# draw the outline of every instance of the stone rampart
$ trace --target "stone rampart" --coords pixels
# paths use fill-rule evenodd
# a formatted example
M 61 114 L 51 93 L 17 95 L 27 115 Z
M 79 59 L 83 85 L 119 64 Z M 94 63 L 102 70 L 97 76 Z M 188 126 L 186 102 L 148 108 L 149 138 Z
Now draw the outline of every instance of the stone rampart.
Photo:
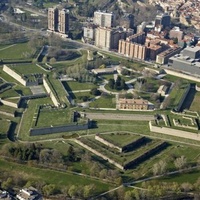
M 165 72 L 168 74 L 179 77 L 190 80 L 197 82 L 200 82 L 200 78 L 192 76 L 178 72 L 174 71 L 164 68 Z
M 121 147 L 118 146 L 112 143 L 101 137 L 101 135 L 97 135 L 96 134 L 95 139 L 107 146 L 113 148 L 117 149 L 119 152 L 123 152 L 128 150 L 131 149 L 132 149 L 140 143 L 142 143 L 144 141 L 145 137 L 138 138 L 138 139 L 127 144 Z
M 122 152 L 122 148 L 117 146 L 112 143 L 111 143 L 97 135 L 95 135 L 95 139 L 98 141 L 111 148 L 115 148 L 116 149 L 120 152 Z
M 58 107 L 59 105 L 59 103 L 53 92 L 48 84 L 47 80 L 44 78 L 43 80 L 43 84 L 46 90 L 50 96 L 51 99 L 54 104 L 54 105 Z
M 110 163 L 114 165 L 119 168 L 119 169 L 124 170 L 124 167 L 118 163 L 104 155 L 94 149 L 83 143 L 79 140 L 76 139 L 75 142 L 81 146 L 85 148 L 98 156 L 104 159 L 105 160 L 106 160 Z
M 20 101 L 20 99 L 18 103 L 14 103 L 9 101 L 4 100 L 0 98 L 0 102 L 5 105 L 8 106 L 15 108 L 19 108 L 18 107 Z
M 179 130 L 165 127 L 161 127 L 153 126 L 151 122 L 151 120 L 149 123 L 150 131 L 153 132 L 169 135 L 173 136 L 180 137 L 184 138 L 189 139 L 200 141 L 200 135 L 196 133 L 191 133 L 193 132 Z
M 0 114 L 5 115 L 11 117 L 15 117 L 15 114 L 13 113 L 9 113 L 4 111 L 0 111 Z
M 7 66 L 5 65 L 3 65 L 3 71 L 5 72 L 12 77 L 22 84 L 22 85 L 27 86 L 27 84 L 25 80 L 18 74 L 13 70 Z
M 21 99 L 30 99 L 41 98 L 49 96 L 49 94 L 43 93 L 39 94 L 36 94 L 24 96 L 21 97 Z
M 148 150 L 137 157 L 131 161 L 124 165 L 124 169 L 128 169 L 132 167 L 133 165 L 137 165 L 138 164 L 149 157 L 153 155 L 160 150 L 166 147 L 167 145 L 167 143 L 165 142 L 163 142 L 157 145 L 153 148 L 149 150 Z
M 87 130 L 89 127 L 89 122 L 85 124 L 76 124 L 78 125 L 74 124 L 68 125 L 56 126 L 40 128 L 31 128 L 30 131 L 30 136 L 34 136 L 41 135 L 50 134 L 66 132 L 75 131 L 83 130 Z

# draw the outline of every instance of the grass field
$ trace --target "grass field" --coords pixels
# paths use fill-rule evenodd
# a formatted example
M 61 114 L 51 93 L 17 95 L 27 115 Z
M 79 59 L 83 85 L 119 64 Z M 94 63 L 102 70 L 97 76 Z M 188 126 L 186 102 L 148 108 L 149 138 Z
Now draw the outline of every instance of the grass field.
M 195 97 L 190 107 L 191 112 L 192 111 L 196 111 L 200 113 L 200 102 L 199 104 L 200 100 L 200 92 L 196 92 Z
M 37 105 L 48 104 L 52 104 L 52 103 L 51 99 L 47 97 L 48 98 L 43 98 L 30 100 L 28 104 L 28 108 L 25 112 L 23 116 L 22 122 L 21 124 L 21 128 L 19 132 L 20 133 L 19 136 L 20 139 L 27 140 L 29 137 L 29 129 L 31 128 L 34 114 L 35 112 L 35 108 L 36 110 Z
M 87 52 L 86 50 L 82 50 L 79 52 L 83 55 L 82 56 L 73 60 L 65 61 L 60 61 L 54 64 L 52 64 L 52 66 L 59 70 L 62 68 L 66 68 L 67 67 L 76 65 L 86 63 L 87 61 Z
M 113 133 L 109 134 L 101 134 L 100 137 L 114 144 L 115 144 L 120 147 L 124 147 L 123 146 L 128 144 L 132 142 L 137 140 L 137 139 L 141 138 L 141 136 L 134 134 L 118 133 Z
M 4 105 L 0 105 L 0 111 L 2 111 L 10 113 L 14 113 L 16 110 L 17 109 L 9 106 Z
M 51 109 L 43 108 L 45 109 L 40 109 L 40 113 L 39 114 L 37 123 L 37 127 L 47 127 L 59 125 L 63 125 L 67 124 L 72 123 L 72 113 L 67 109 Z
M 98 99 L 97 99 L 94 101 L 90 103 L 90 107 L 95 108 L 116 108 L 116 103 L 115 96 L 113 95 L 109 95 L 105 96 L 102 96 Z
M 59 187 L 61 188 L 66 186 L 77 185 L 81 185 L 85 186 L 86 185 L 93 184 L 97 187 L 96 188 L 95 194 L 100 193 L 105 191 L 109 189 L 109 185 L 96 180 L 76 175 L 71 174 L 66 172 L 61 172 L 47 169 L 43 169 L 34 167 L 30 167 L 26 165 L 23 165 L 15 163 L 2 160 L 0 160 L 0 171 L 6 171 L 12 174 L 13 173 L 18 173 L 20 174 L 24 177 L 29 180 L 38 181 L 43 181 L 47 183 L 48 184 L 54 184 Z
M 28 43 L 18 43 L 20 44 L 16 44 L 11 47 L 8 48 L 0 51 L 0 58 L 7 61 L 8 60 L 21 60 L 26 59 L 32 57 L 30 56 L 34 54 L 34 53 L 28 45 Z M 10 46 L 9 44 L 8 46 Z
M 119 151 L 109 147 L 100 142 L 96 140 L 92 137 L 89 137 L 85 138 L 81 138 L 80 140 L 87 145 L 110 158 L 115 161 L 122 165 L 124 165 L 132 160 L 133 160 L 139 156 L 140 156 L 146 152 L 153 148 L 159 144 L 163 142 L 162 141 L 156 140 L 151 140 L 149 139 L 143 142 L 142 142 L 140 146 L 136 146 L 138 147 L 132 151 L 130 151 L 126 153 L 119 153 Z
M 20 96 L 19 93 L 17 93 L 14 89 L 10 88 L 12 89 L 7 90 L 2 93 L 0 93 L 0 98 L 6 98 L 15 97 L 19 97 Z
M 71 90 L 71 91 L 82 90 L 89 90 L 95 87 L 96 86 L 92 83 L 82 83 L 74 81 L 67 81 L 67 83 L 69 87 Z
M 6 120 L 1 120 L 0 118 L 0 128 L 1 126 L 0 130 L 0 134 L 6 134 L 9 128 L 10 124 L 10 122 Z M 0 137 L 1 137 L 1 136 L 0 135 Z
M 34 64 L 13 64 L 15 65 L 10 65 L 8 66 L 19 74 L 21 75 L 24 74 L 24 75 L 29 74 L 43 73 L 46 72 Z
M 4 79 L 5 81 L 13 83 L 17 83 L 15 82 L 20 83 L 18 82 L 13 78 L 9 75 L 3 71 L 3 67 L 0 67 L 0 77 Z
M 83 99 L 82 98 L 86 96 L 86 97 L 90 98 L 94 98 L 95 96 L 90 94 L 90 92 L 79 92 L 77 93 L 72 93 L 74 94 L 76 103 L 84 102 L 83 101 Z
M 50 81 L 50 82 L 56 93 L 56 95 L 59 99 L 61 102 L 66 102 L 64 103 L 68 104 L 68 101 L 66 97 L 67 96 L 66 92 L 64 88 L 59 80 L 54 78 L 51 76 L 47 79 Z
M 15 91 L 19 92 L 17 93 L 23 96 L 32 95 L 32 93 L 29 87 L 27 87 L 20 85 L 15 85 L 14 87 Z
M 171 92 L 169 98 L 170 96 L 170 107 L 171 109 L 177 107 L 181 99 L 186 91 L 188 86 L 189 86 L 188 83 L 188 81 L 186 80 L 180 80 L 180 83 L 179 83 L 173 87 L 172 91 Z

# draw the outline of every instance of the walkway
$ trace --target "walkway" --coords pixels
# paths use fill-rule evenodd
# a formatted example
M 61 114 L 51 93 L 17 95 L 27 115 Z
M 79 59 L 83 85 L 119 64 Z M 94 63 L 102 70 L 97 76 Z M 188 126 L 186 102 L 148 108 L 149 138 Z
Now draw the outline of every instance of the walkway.
M 0 50 L 1 51 L 12 47 L 16 45 L 17 44 L 12 44 L 12 45 L 5 47 L 1 49 Z
M 86 116 L 90 119 L 96 119 L 113 120 L 129 120 L 134 121 L 132 120 L 139 121 L 149 121 L 154 119 L 154 115 L 150 114 L 150 115 L 135 114 L 131 114 L 115 113 L 117 114 L 111 113 L 88 113 L 87 111 Z

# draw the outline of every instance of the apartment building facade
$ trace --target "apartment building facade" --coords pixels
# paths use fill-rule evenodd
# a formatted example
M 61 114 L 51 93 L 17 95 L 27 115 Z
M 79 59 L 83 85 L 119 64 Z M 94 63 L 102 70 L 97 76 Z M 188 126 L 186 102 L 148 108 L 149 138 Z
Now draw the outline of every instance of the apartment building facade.
M 56 8 L 49 8 L 48 11 L 48 28 L 51 32 L 52 31 L 58 32 L 62 34 L 67 34 L 69 31 L 69 11 L 65 9 L 59 10 Z
M 96 25 L 103 27 L 114 27 L 115 25 L 115 17 L 114 13 L 110 13 L 99 11 L 95 11 L 94 14 L 94 18 L 93 23 Z

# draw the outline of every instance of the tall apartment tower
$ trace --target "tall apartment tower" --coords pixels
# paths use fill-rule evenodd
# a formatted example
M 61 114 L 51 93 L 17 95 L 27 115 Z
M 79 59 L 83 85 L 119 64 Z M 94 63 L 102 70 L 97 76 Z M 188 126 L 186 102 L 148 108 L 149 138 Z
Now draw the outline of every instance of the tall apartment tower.
M 63 34 L 66 34 L 69 30 L 69 11 L 65 9 L 63 9 L 59 11 L 58 16 L 58 31 Z
M 96 46 L 105 50 L 117 50 L 118 48 L 120 38 L 121 39 L 125 39 L 127 35 L 133 34 L 133 30 L 131 29 L 128 31 L 126 31 L 120 27 L 115 28 L 97 27 L 95 31 L 95 46 Z
M 166 27 L 170 27 L 171 19 L 170 15 L 167 13 L 163 13 L 165 14 L 158 15 L 156 16 L 155 21 L 155 25 L 156 27 L 161 26 L 162 26 L 162 29 L 165 29 Z
M 114 27 L 115 25 L 115 15 L 112 13 L 103 12 L 99 11 L 95 11 L 94 14 L 94 21 L 93 21 L 95 25 L 96 25 L 104 27 Z
M 56 8 L 49 8 L 48 11 L 48 29 L 52 31 L 57 31 L 58 29 L 58 9 Z

